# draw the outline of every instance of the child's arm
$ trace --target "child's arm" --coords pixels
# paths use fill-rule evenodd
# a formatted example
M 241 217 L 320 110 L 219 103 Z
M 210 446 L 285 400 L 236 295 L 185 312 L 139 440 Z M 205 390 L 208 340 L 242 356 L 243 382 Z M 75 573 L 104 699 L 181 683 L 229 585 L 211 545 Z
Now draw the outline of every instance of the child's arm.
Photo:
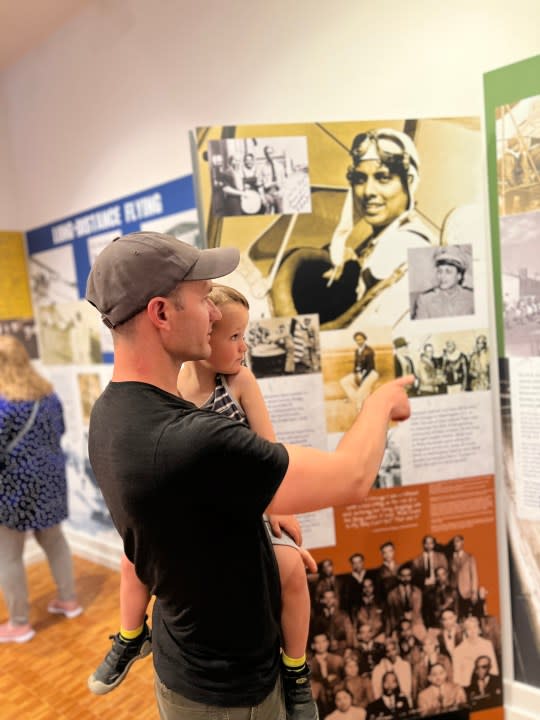
M 228 384 L 235 397 L 245 412 L 250 428 L 259 435 L 268 440 L 275 442 L 276 438 L 268 410 L 263 396 L 256 379 L 251 370 L 246 367 L 242 367 L 236 375 L 227 377 Z
M 262 393 L 255 377 L 251 370 L 246 367 L 242 367 L 239 373 L 233 376 L 228 376 L 227 380 L 232 393 L 245 412 L 250 427 L 258 434 L 271 441 L 276 441 L 276 437 L 267 407 Z M 279 515 L 273 514 L 269 519 L 272 531 L 276 536 L 281 537 L 281 527 L 291 536 L 299 547 L 302 543 L 301 529 L 300 524 L 294 515 Z M 316 567 L 315 562 L 308 552 L 302 549 L 302 557 L 307 567 L 311 568 Z

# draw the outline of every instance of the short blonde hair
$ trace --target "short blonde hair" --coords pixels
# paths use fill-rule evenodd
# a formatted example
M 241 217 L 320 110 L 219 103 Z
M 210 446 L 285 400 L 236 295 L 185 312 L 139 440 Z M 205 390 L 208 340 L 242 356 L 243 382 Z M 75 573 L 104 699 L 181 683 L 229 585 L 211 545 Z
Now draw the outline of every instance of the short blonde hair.
M 249 303 L 246 297 L 239 291 L 229 286 L 218 284 L 213 284 L 209 297 L 217 307 L 230 303 L 238 303 L 244 306 L 249 311 Z
M 34 368 L 25 347 L 17 338 L 7 335 L 0 335 L 0 395 L 11 401 L 33 401 L 41 399 L 53 393 L 53 387 L 50 382 L 40 375 Z

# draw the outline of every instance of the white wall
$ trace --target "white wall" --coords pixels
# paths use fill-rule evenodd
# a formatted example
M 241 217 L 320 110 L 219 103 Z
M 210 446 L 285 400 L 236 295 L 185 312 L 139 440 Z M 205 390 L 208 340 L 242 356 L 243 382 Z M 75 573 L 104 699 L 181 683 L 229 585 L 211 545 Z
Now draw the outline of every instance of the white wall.
M 342 120 L 464 115 L 483 115 L 483 73 L 540 53 L 540 3 L 536 0 L 453 0 L 450 4 L 432 0 L 331 0 L 274 0 L 268 3 L 249 0 L 98 0 L 43 44 L 0 75 L 0 228 L 28 229 L 191 172 L 188 131 L 200 125 Z M 508 683 L 508 720 L 538 717 L 539 693 Z
M 12 157 L 12 149 L 7 129 L 7 117 L 6 104 L 3 99 L 2 87 L 0 83 L 0 227 L 3 230 L 20 230 L 21 228 L 17 225 L 19 217 L 17 210 L 14 187 L 14 169 Z
M 277 0 L 267 3 L 244 0 L 97 0 L 50 39 L 0 75 L 0 97 L 4 95 L 8 135 L 15 166 L 15 194 L 18 201 L 17 225 L 25 230 L 100 203 L 185 174 L 191 170 L 187 131 L 198 125 L 211 124 L 473 114 L 482 114 L 482 73 L 538 53 L 540 46 L 540 9 L 538 0 L 455 0 L 450 4 L 432 0 L 378 0 L 377 4 L 359 0 Z M 0 188 L 6 183 L 4 165 L 0 166 Z M 5 227 L 5 211 L 0 202 L 0 227 Z

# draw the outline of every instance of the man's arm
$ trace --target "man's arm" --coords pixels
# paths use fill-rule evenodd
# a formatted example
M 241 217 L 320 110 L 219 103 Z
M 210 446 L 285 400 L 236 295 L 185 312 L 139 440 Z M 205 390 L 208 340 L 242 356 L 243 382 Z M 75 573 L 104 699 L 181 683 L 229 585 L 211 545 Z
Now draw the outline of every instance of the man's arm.
M 284 514 L 309 512 L 332 506 L 359 503 L 367 494 L 377 475 L 382 459 L 386 442 L 386 435 L 389 422 L 406 420 L 410 414 L 410 407 L 405 388 L 414 382 L 414 376 L 408 375 L 387 383 L 379 388 L 366 399 L 352 426 L 342 437 L 335 451 L 330 452 L 293 445 L 285 445 L 289 455 L 289 464 L 287 472 L 269 507 L 269 512 Z

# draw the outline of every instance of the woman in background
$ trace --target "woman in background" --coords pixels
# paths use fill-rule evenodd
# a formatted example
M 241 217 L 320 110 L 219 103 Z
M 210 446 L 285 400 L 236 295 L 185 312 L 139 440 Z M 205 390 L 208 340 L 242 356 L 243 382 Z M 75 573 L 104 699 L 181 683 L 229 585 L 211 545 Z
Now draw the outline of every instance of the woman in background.
M 48 604 L 48 612 L 74 618 L 82 612 L 75 595 L 71 554 L 59 523 L 68 517 L 65 460 L 60 441 L 65 429 L 61 404 L 50 383 L 35 370 L 23 345 L 13 336 L 0 336 L 0 587 L 4 595 L 8 611 L 8 621 L 0 625 L 0 643 L 14 642 L 25 643 L 36 634 L 29 622 L 29 606 L 27 582 L 23 559 L 24 546 L 27 530 L 32 532 L 45 553 L 58 590 L 57 597 Z

